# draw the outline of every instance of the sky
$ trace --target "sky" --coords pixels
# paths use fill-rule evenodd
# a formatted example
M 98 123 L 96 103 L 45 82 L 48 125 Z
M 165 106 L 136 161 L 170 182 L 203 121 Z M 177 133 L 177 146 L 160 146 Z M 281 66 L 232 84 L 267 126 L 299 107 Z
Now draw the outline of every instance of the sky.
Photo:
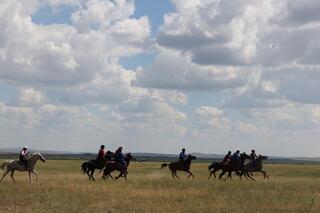
M 0 148 L 28 146 L 35 149 L 66 151 L 95 152 L 102 143 L 111 151 L 122 145 L 125 152 L 179 153 L 183 146 L 190 152 L 214 153 L 221 154 L 239 149 L 248 152 L 252 149 L 264 155 L 320 157 L 320 43 L 320 0 L 281 0 L 128 0 L 0 0 Z

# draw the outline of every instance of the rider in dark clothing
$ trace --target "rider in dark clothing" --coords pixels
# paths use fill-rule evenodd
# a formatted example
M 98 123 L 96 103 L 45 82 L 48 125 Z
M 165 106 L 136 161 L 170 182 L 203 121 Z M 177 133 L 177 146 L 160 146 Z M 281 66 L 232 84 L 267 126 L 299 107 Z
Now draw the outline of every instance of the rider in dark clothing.
M 187 156 L 185 152 L 185 148 L 182 148 L 182 150 L 180 154 L 179 155 L 179 161 L 183 167 L 185 167 L 184 165 L 185 163 L 186 158 L 187 160 Z
M 229 163 L 231 159 L 231 151 L 228 151 L 227 155 L 224 157 L 221 163 L 223 165 L 225 165 Z
M 183 162 L 186 160 L 187 156 L 185 153 L 185 148 L 182 148 L 182 151 L 179 155 L 179 159 L 182 163 Z
M 102 145 L 101 144 L 100 149 L 98 153 L 98 155 L 96 159 L 99 160 L 104 160 L 105 154 L 105 149 L 104 151 L 105 147 L 106 146 Z
M 240 163 L 240 157 L 239 156 L 240 152 L 238 149 L 231 157 L 231 161 L 236 163 Z
M 116 162 L 118 162 L 120 164 L 121 168 L 124 168 L 128 165 L 126 165 L 125 157 L 122 152 L 122 147 L 119 147 L 115 152 L 115 158 Z
M 257 160 L 258 156 L 256 155 L 255 150 L 251 150 L 251 154 L 250 154 L 253 167 L 256 168 L 257 166 Z
M 30 153 L 26 150 L 28 149 L 25 145 L 22 150 L 20 152 L 19 156 L 19 160 L 25 164 L 25 170 L 28 170 L 28 165 L 27 158 L 29 154 Z

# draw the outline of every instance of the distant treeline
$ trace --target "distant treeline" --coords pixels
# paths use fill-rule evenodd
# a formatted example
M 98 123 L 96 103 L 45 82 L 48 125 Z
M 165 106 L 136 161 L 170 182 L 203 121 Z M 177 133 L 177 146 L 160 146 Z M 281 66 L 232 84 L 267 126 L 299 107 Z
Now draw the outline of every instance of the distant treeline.
M 49 154 L 43 153 L 46 159 L 51 160 L 88 160 L 96 158 L 96 155 L 91 153 L 73 154 Z M 133 152 L 133 156 L 137 159 L 138 162 L 157 162 L 176 161 L 178 157 L 174 156 L 158 155 L 152 155 L 152 156 L 137 154 L 136 156 Z M 266 162 L 264 163 L 277 164 L 298 164 L 320 164 L 320 162 L 304 160 L 300 160 L 285 158 L 271 158 L 263 162 Z M 202 162 L 207 163 L 215 161 L 219 161 L 222 159 L 218 158 L 199 158 L 194 162 Z M 17 159 L 19 155 L 15 154 L 7 153 L 9 154 L 0 154 L 0 159 Z

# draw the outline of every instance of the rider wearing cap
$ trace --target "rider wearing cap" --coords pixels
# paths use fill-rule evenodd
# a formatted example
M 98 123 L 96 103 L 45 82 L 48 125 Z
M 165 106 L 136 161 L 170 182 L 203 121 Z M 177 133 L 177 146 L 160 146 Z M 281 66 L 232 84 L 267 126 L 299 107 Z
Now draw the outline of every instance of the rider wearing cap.
M 29 155 L 28 148 L 27 146 L 24 146 L 20 152 L 19 156 L 19 160 L 25 164 L 25 170 L 29 169 L 28 168 L 28 164 L 27 159 Z

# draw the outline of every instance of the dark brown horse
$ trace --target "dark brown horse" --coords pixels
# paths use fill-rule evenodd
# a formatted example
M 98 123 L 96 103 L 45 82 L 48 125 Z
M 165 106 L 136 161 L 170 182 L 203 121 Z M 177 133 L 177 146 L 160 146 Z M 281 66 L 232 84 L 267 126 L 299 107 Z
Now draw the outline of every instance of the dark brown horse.
M 241 153 L 239 159 L 240 157 L 240 162 L 234 162 L 232 161 L 225 165 L 221 164 L 221 168 L 222 172 L 219 176 L 219 179 L 221 179 L 224 174 L 227 173 L 229 173 L 228 174 L 227 178 L 231 179 L 232 175 L 231 177 L 232 172 L 237 172 L 235 173 L 239 176 L 240 180 L 243 174 L 246 178 L 246 179 L 251 178 L 249 179 L 254 180 L 246 169 L 245 170 L 244 164 L 246 159 L 250 159 L 250 156 L 245 153 Z
M 258 172 L 262 173 L 264 178 L 268 178 L 269 180 L 269 177 L 263 169 L 262 161 L 268 159 L 268 157 L 266 156 L 259 155 L 257 159 L 256 158 L 255 162 L 251 161 L 250 163 L 244 165 L 245 170 L 251 173 L 254 172 Z
M 105 159 L 101 160 L 93 159 L 89 161 L 82 163 L 81 168 L 81 169 L 83 173 L 88 175 L 89 179 L 90 180 L 95 181 L 95 179 L 93 175 L 96 169 L 101 170 L 105 167 L 107 161 L 111 160 L 111 158 L 114 154 L 110 151 L 107 151 L 105 157 Z
M 161 168 L 167 167 L 168 166 L 172 173 L 172 178 L 175 179 L 175 177 L 180 178 L 177 175 L 177 171 L 183 171 L 189 174 L 188 177 L 188 178 L 192 176 L 194 179 L 194 176 L 190 170 L 191 162 L 196 159 L 196 157 L 191 155 L 188 155 L 186 160 L 183 162 L 180 161 L 168 163 L 163 163 L 161 166 Z
M 213 162 L 213 163 L 209 165 L 208 169 L 210 172 L 208 179 L 210 179 L 212 176 L 213 174 L 214 178 L 216 178 L 216 174 L 215 173 L 220 170 L 222 169 L 222 165 L 221 162 Z
M 123 176 L 125 179 L 126 181 L 127 179 L 127 169 L 129 165 L 131 160 L 137 160 L 130 154 L 132 153 L 128 153 L 125 155 L 125 159 L 126 165 L 125 167 L 121 166 L 118 162 L 114 161 L 107 161 L 102 178 L 105 179 L 110 177 L 110 178 L 114 179 L 114 177 L 110 174 L 114 171 L 120 171 L 119 175 L 115 178 L 117 179 Z

